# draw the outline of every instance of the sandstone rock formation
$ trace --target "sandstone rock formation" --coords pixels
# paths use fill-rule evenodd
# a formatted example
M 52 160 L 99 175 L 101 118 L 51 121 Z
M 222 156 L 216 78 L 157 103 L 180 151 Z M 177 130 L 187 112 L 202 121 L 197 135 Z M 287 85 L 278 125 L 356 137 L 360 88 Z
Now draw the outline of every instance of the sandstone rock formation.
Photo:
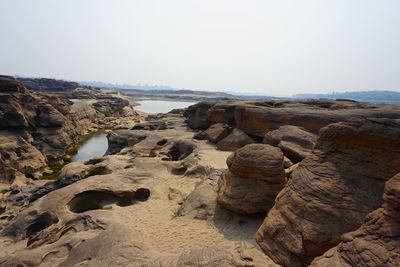
M 217 143 L 217 148 L 221 150 L 235 151 L 236 150 L 248 144 L 251 144 L 256 142 L 250 137 L 242 131 L 240 129 L 234 128 L 230 134 L 226 137 Z
M 357 266 L 378 267 L 382 266 L 393 267 L 400 265 L 400 232 L 399 228 L 400 222 L 400 215 L 399 211 L 400 203 L 400 174 L 398 174 L 386 182 L 383 198 L 385 202 L 382 207 L 374 211 L 367 216 L 366 220 L 358 230 L 344 234 L 341 239 L 341 243 L 327 252 L 322 256 L 315 259 L 310 266 L 315 267 L 341 266 L 346 267 Z
M 291 125 L 283 125 L 276 130 L 270 131 L 264 136 L 263 143 L 269 144 L 280 148 L 286 157 L 296 163 L 302 160 L 310 154 L 315 144 L 317 139 L 317 135 L 306 131 L 303 128 Z
M 2 141 L 0 147 L 0 182 L 2 186 L 25 183 L 27 178 L 38 178 L 44 173 L 49 172 L 48 166 L 54 166 L 63 163 L 65 156 L 69 149 L 78 143 L 80 136 L 97 129 L 110 124 L 110 117 L 106 122 L 102 108 L 106 107 L 110 109 L 110 116 L 121 116 L 126 113 L 124 109 L 128 104 L 127 100 L 111 97 L 105 98 L 99 101 L 91 100 L 92 105 L 83 102 L 77 103 L 66 99 L 68 95 L 59 94 L 58 96 L 48 92 L 44 93 L 28 91 L 18 80 L 8 76 L 0 76 L 0 137 Z M 50 80 L 42 81 L 51 84 Z M 39 84 L 37 90 L 42 90 Z
M 283 155 L 279 148 L 264 144 L 250 144 L 239 149 L 227 159 L 228 170 L 224 171 L 219 181 L 218 202 L 223 206 L 230 210 L 241 213 L 254 213 L 268 211 L 274 205 L 275 197 L 285 185 L 286 181 L 286 177 L 283 164 Z
M 227 236 L 234 235 L 232 239 L 226 237 L 211 225 L 215 219 L 215 212 L 219 209 L 216 203 L 216 181 L 221 172 L 215 162 L 208 162 L 213 166 L 204 166 L 207 159 L 201 157 L 199 152 L 215 153 L 217 158 L 228 153 L 214 150 L 206 141 L 192 142 L 192 132 L 186 130 L 182 117 L 172 114 L 162 120 L 175 127 L 166 129 L 144 130 L 113 130 L 109 137 L 117 136 L 123 145 L 122 149 L 106 156 L 91 159 L 83 164 L 75 162 L 65 165 L 56 181 L 33 181 L 28 185 L 21 185 L 6 193 L 0 203 L 0 266 L 7 266 L 171 266 L 276 266 L 266 255 L 247 242 L 252 240 L 257 225 L 248 218 L 224 227 L 230 221 L 219 214 L 218 225 Z M 237 235 L 227 232 L 234 227 L 246 230 Z M 139 142 L 129 142 L 134 135 L 147 137 Z
M 118 130 L 116 131 L 110 132 L 107 137 L 108 139 L 108 149 L 106 153 L 106 155 L 113 154 L 115 154 L 119 152 L 124 148 L 128 146 L 131 146 L 145 139 L 147 135 L 139 134 L 137 133 L 132 131 L 126 130 Z
M 228 125 L 226 124 L 221 123 L 217 123 L 212 125 L 204 132 L 208 140 L 209 140 L 214 143 L 216 143 L 225 138 L 229 134 L 230 130 Z
M 267 255 L 283 266 L 303 266 L 339 243 L 342 234 L 355 230 L 362 224 L 366 215 L 380 206 L 383 202 L 382 198 L 384 183 L 400 170 L 400 124 L 398 120 L 382 119 L 359 119 L 332 124 L 322 129 L 316 145 L 312 154 L 303 160 L 293 172 L 286 186 L 278 195 L 274 205 L 256 235 L 256 240 Z
M 340 100 L 336 101 L 330 100 L 300 100 L 292 101 L 288 100 L 260 101 L 246 101 L 210 101 L 198 103 L 187 108 L 185 115 L 189 126 L 196 129 L 205 129 L 215 123 L 225 123 L 231 126 L 239 129 L 251 136 L 262 137 L 269 131 L 277 129 L 283 125 L 293 125 L 302 127 L 307 131 L 317 134 L 321 128 L 335 122 L 345 121 L 350 116 L 358 116 L 382 118 L 390 118 L 397 119 L 400 115 L 400 107 L 396 106 L 379 106 L 351 101 Z

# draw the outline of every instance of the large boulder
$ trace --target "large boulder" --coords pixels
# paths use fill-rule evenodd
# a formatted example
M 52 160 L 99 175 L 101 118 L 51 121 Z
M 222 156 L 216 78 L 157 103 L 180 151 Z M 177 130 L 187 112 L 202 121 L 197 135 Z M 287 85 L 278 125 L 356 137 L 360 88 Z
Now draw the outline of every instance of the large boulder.
M 208 140 L 214 143 L 216 143 L 228 136 L 230 129 L 228 125 L 223 123 L 217 123 L 212 125 L 204 132 Z
M 218 202 L 227 209 L 240 213 L 249 214 L 261 212 L 265 212 L 271 209 L 275 202 L 276 195 L 283 189 L 285 183 L 270 183 L 264 180 L 254 179 L 242 178 L 233 174 L 228 170 L 225 170 L 222 174 L 219 183 L 219 187 Z
M 226 137 L 217 143 L 217 148 L 221 150 L 234 151 L 246 145 L 250 144 L 255 143 L 255 141 L 245 133 L 239 129 L 235 128 L 234 128 L 230 134 Z
M 269 145 L 261 144 L 251 144 L 239 149 L 227 159 L 227 164 L 229 169 L 223 172 L 219 181 L 218 198 L 218 202 L 227 209 L 240 213 L 255 213 L 268 211 L 274 205 L 275 197 L 283 188 L 286 182 L 286 178 L 284 170 L 284 160 L 283 155 L 279 148 L 273 147 Z
M 214 101 L 204 101 L 190 106 L 185 110 L 184 114 L 187 119 L 186 121 L 189 126 L 190 127 L 196 129 L 207 129 L 211 124 L 208 120 L 206 113 L 216 102 Z
M 264 136 L 263 143 L 269 144 L 280 148 L 286 157 L 296 163 L 302 160 L 310 154 L 317 140 L 317 135 L 311 133 L 300 127 L 291 125 L 284 125 L 275 130 L 269 132 Z
M 340 236 L 359 227 L 367 214 L 376 209 L 383 203 L 382 198 L 384 183 L 395 174 L 400 172 L 400 121 L 385 119 L 359 119 L 346 122 L 332 124 L 322 129 L 317 143 L 311 155 L 303 160 L 293 172 L 286 186 L 277 197 L 275 203 L 256 235 L 256 240 L 266 254 L 270 256 L 275 262 L 284 266 L 302 266 L 336 245 L 341 241 Z
M 244 178 L 264 180 L 274 183 L 281 183 L 285 181 L 285 177 L 283 165 L 283 155 L 280 149 L 266 144 L 249 144 L 233 153 L 228 157 L 227 162 L 228 168 L 233 174 Z

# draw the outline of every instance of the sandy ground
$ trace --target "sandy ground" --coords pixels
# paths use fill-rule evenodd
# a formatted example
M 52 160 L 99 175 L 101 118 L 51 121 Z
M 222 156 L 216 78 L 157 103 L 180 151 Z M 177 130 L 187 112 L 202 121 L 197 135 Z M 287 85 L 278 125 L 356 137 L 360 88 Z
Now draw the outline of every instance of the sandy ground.
M 183 216 L 176 216 L 180 201 L 171 196 L 171 192 L 178 192 L 185 198 L 196 186 L 200 182 L 198 178 L 191 178 L 180 175 L 173 175 L 166 169 L 148 170 L 147 165 L 151 166 L 154 162 L 160 160 L 155 158 L 142 158 L 141 162 L 144 174 L 150 172 L 153 177 L 146 182 L 152 193 L 151 197 L 147 201 L 126 207 L 113 206 L 110 215 L 110 219 L 115 220 L 127 225 L 134 225 L 142 234 L 146 243 L 152 250 L 157 251 L 162 255 L 182 253 L 184 251 L 217 245 L 229 241 L 246 241 L 258 247 L 254 239 L 254 234 L 263 221 L 265 214 L 257 215 L 238 215 L 226 211 L 224 220 L 203 220 L 193 219 Z M 173 129 L 161 131 L 164 137 L 168 137 L 191 140 L 198 146 L 198 165 L 207 166 L 219 169 L 226 169 L 226 159 L 232 152 L 216 150 L 215 146 L 205 141 L 192 139 L 194 132 L 186 130 L 184 124 L 177 123 Z M 267 261 L 255 266 L 278 266 L 271 261 Z M 126 172 L 123 176 L 129 176 L 129 168 Z M 94 212 L 108 212 L 103 210 Z

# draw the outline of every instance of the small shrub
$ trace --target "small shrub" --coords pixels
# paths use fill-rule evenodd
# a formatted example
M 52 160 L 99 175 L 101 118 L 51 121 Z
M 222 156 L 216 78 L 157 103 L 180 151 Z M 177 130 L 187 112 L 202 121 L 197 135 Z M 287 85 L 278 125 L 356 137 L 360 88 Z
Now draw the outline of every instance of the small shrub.
M 179 216 L 181 216 L 180 212 L 180 208 L 178 208 L 171 210 L 172 212 L 171 219 L 173 219 Z
M 106 117 L 110 117 L 112 114 L 110 110 L 104 110 L 103 113 L 105 116 Z

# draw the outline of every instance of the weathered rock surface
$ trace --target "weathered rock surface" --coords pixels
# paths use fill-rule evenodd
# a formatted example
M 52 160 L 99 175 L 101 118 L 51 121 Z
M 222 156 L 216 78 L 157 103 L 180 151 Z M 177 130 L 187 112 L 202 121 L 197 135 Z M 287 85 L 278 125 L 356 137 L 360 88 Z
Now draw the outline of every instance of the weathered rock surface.
M 317 140 L 317 135 L 306 131 L 303 128 L 291 125 L 284 125 L 275 130 L 269 132 L 264 136 L 263 143 L 269 144 L 280 148 L 286 157 L 296 163 L 302 160 L 310 154 Z
M 124 108 L 128 105 L 127 100 L 109 97 L 97 102 L 91 100 L 99 110 L 99 112 L 90 104 L 72 102 L 66 99 L 68 95 L 36 92 L 29 91 L 17 80 L 8 76 L 0 76 L 0 137 L 2 141 L 0 147 L 0 182 L 5 189 L 6 185 L 26 183 L 28 178 L 37 178 L 49 170 L 47 166 L 53 166 L 63 163 L 65 155 L 69 149 L 78 143 L 80 136 L 109 124 L 111 118 L 103 119 L 105 115 L 100 111 L 101 107 L 105 105 L 110 108 L 112 116 L 121 116 L 125 113 Z M 52 91 L 52 81 L 46 79 L 42 82 L 48 85 L 47 89 L 41 88 L 41 82 L 36 83 L 38 90 Z M 69 84 L 59 80 L 53 83 L 62 87 Z M 55 91 L 64 91 L 65 89 L 60 89 Z M 65 90 L 70 92 L 69 88 Z
M 131 129 L 134 130 L 163 130 L 167 129 L 167 125 L 166 122 L 162 121 L 149 121 L 151 122 L 147 122 L 135 124 L 135 126 Z
M 351 101 L 340 100 L 336 101 L 330 100 L 277 100 L 275 101 L 215 101 L 201 102 L 187 108 L 184 114 L 187 118 L 187 122 L 190 127 L 198 129 L 205 129 L 215 123 L 226 123 L 231 126 L 239 129 L 252 136 L 264 137 L 267 132 L 277 129 L 283 125 L 293 125 L 301 127 L 310 132 L 317 134 L 319 129 L 332 123 L 344 121 L 351 116 L 362 116 L 372 118 L 390 118 L 397 119 L 400 115 L 400 107 L 396 106 L 379 106 Z
M 217 143 L 217 148 L 221 150 L 234 151 L 246 145 L 251 144 L 256 142 L 250 137 L 242 131 L 240 129 L 234 128 L 230 134 L 226 137 Z
M 146 138 L 146 135 L 127 130 L 116 130 L 118 131 L 113 131 L 109 133 L 107 137 L 108 139 L 108 149 L 106 153 L 106 155 L 113 154 L 115 154 L 119 152 L 124 148 L 128 146 L 131 146 L 138 143 Z
M 229 134 L 230 130 L 228 125 L 226 124 L 221 123 L 217 123 L 212 125 L 205 131 L 205 134 L 208 140 L 214 143 L 216 143 L 225 138 Z
M 378 267 L 383 266 L 394 267 L 400 265 L 400 214 L 399 210 L 400 206 L 400 174 L 398 174 L 386 182 L 383 198 L 385 202 L 382 207 L 374 211 L 367 216 L 366 220 L 358 230 L 344 234 L 341 239 L 341 243 L 313 261 L 310 266 L 315 267 L 342 266 L 346 267 L 357 266 Z
M 400 171 L 400 126 L 399 120 L 381 119 L 364 119 L 360 119 L 332 124 L 322 129 L 317 143 L 312 154 L 303 160 L 293 172 L 286 186 L 278 195 L 274 205 L 256 235 L 256 240 L 266 254 L 270 256 L 275 262 L 285 266 L 303 266 L 339 243 L 342 234 L 355 230 L 362 224 L 366 215 L 380 206 L 383 202 L 382 198 L 384 182 Z
M 281 183 L 285 182 L 285 178 L 283 164 L 283 155 L 280 149 L 266 144 L 249 144 L 233 153 L 228 157 L 227 162 L 228 168 L 233 174 L 244 178 L 253 179 L 265 180 L 271 183 Z
M 227 163 L 229 170 L 224 171 L 219 181 L 218 198 L 218 202 L 223 206 L 230 210 L 241 213 L 254 213 L 267 211 L 274 205 L 275 197 L 283 188 L 286 182 L 286 176 L 284 170 L 284 160 L 283 155 L 279 148 L 264 144 L 251 144 L 239 149 L 227 158 Z
M 204 141 L 192 142 L 192 132 L 187 131 L 182 118 L 172 115 L 163 119 L 170 125 L 175 125 L 173 129 L 147 131 L 143 130 L 126 130 L 120 137 L 129 140 L 132 133 L 140 135 L 146 133 L 146 138 L 139 142 L 127 144 L 121 151 L 111 155 L 91 159 L 84 163 L 72 163 L 65 165 L 56 181 L 33 181 L 30 185 L 16 187 L 11 191 L 4 194 L 4 201 L 0 201 L 0 266 L 180 266 L 276 266 L 267 256 L 250 244 L 254 232 L 260 221 L 249 218 L 232 219 L 225 214 L 218 214 L 218 231 L 212 225 L 216 219 L 215 211 L 223 209 L 216 204 L 216 183 L 221 171 L 208 165 L 204 167 L 205 160 L 200 157 L 200 150 L 205 153 L 215 153 L 219 156 L 228 154 L 221 151 L 215 151 L 211 145 Z M 240 234 L 235 236 L 231 229 L 239 229 Z M 183 169 L 179 174 L 173 173 L 178 167 Z M 175 213 L 178 208 L 181 214 Z M 113 130 L 118 134 L 121 130 Z

